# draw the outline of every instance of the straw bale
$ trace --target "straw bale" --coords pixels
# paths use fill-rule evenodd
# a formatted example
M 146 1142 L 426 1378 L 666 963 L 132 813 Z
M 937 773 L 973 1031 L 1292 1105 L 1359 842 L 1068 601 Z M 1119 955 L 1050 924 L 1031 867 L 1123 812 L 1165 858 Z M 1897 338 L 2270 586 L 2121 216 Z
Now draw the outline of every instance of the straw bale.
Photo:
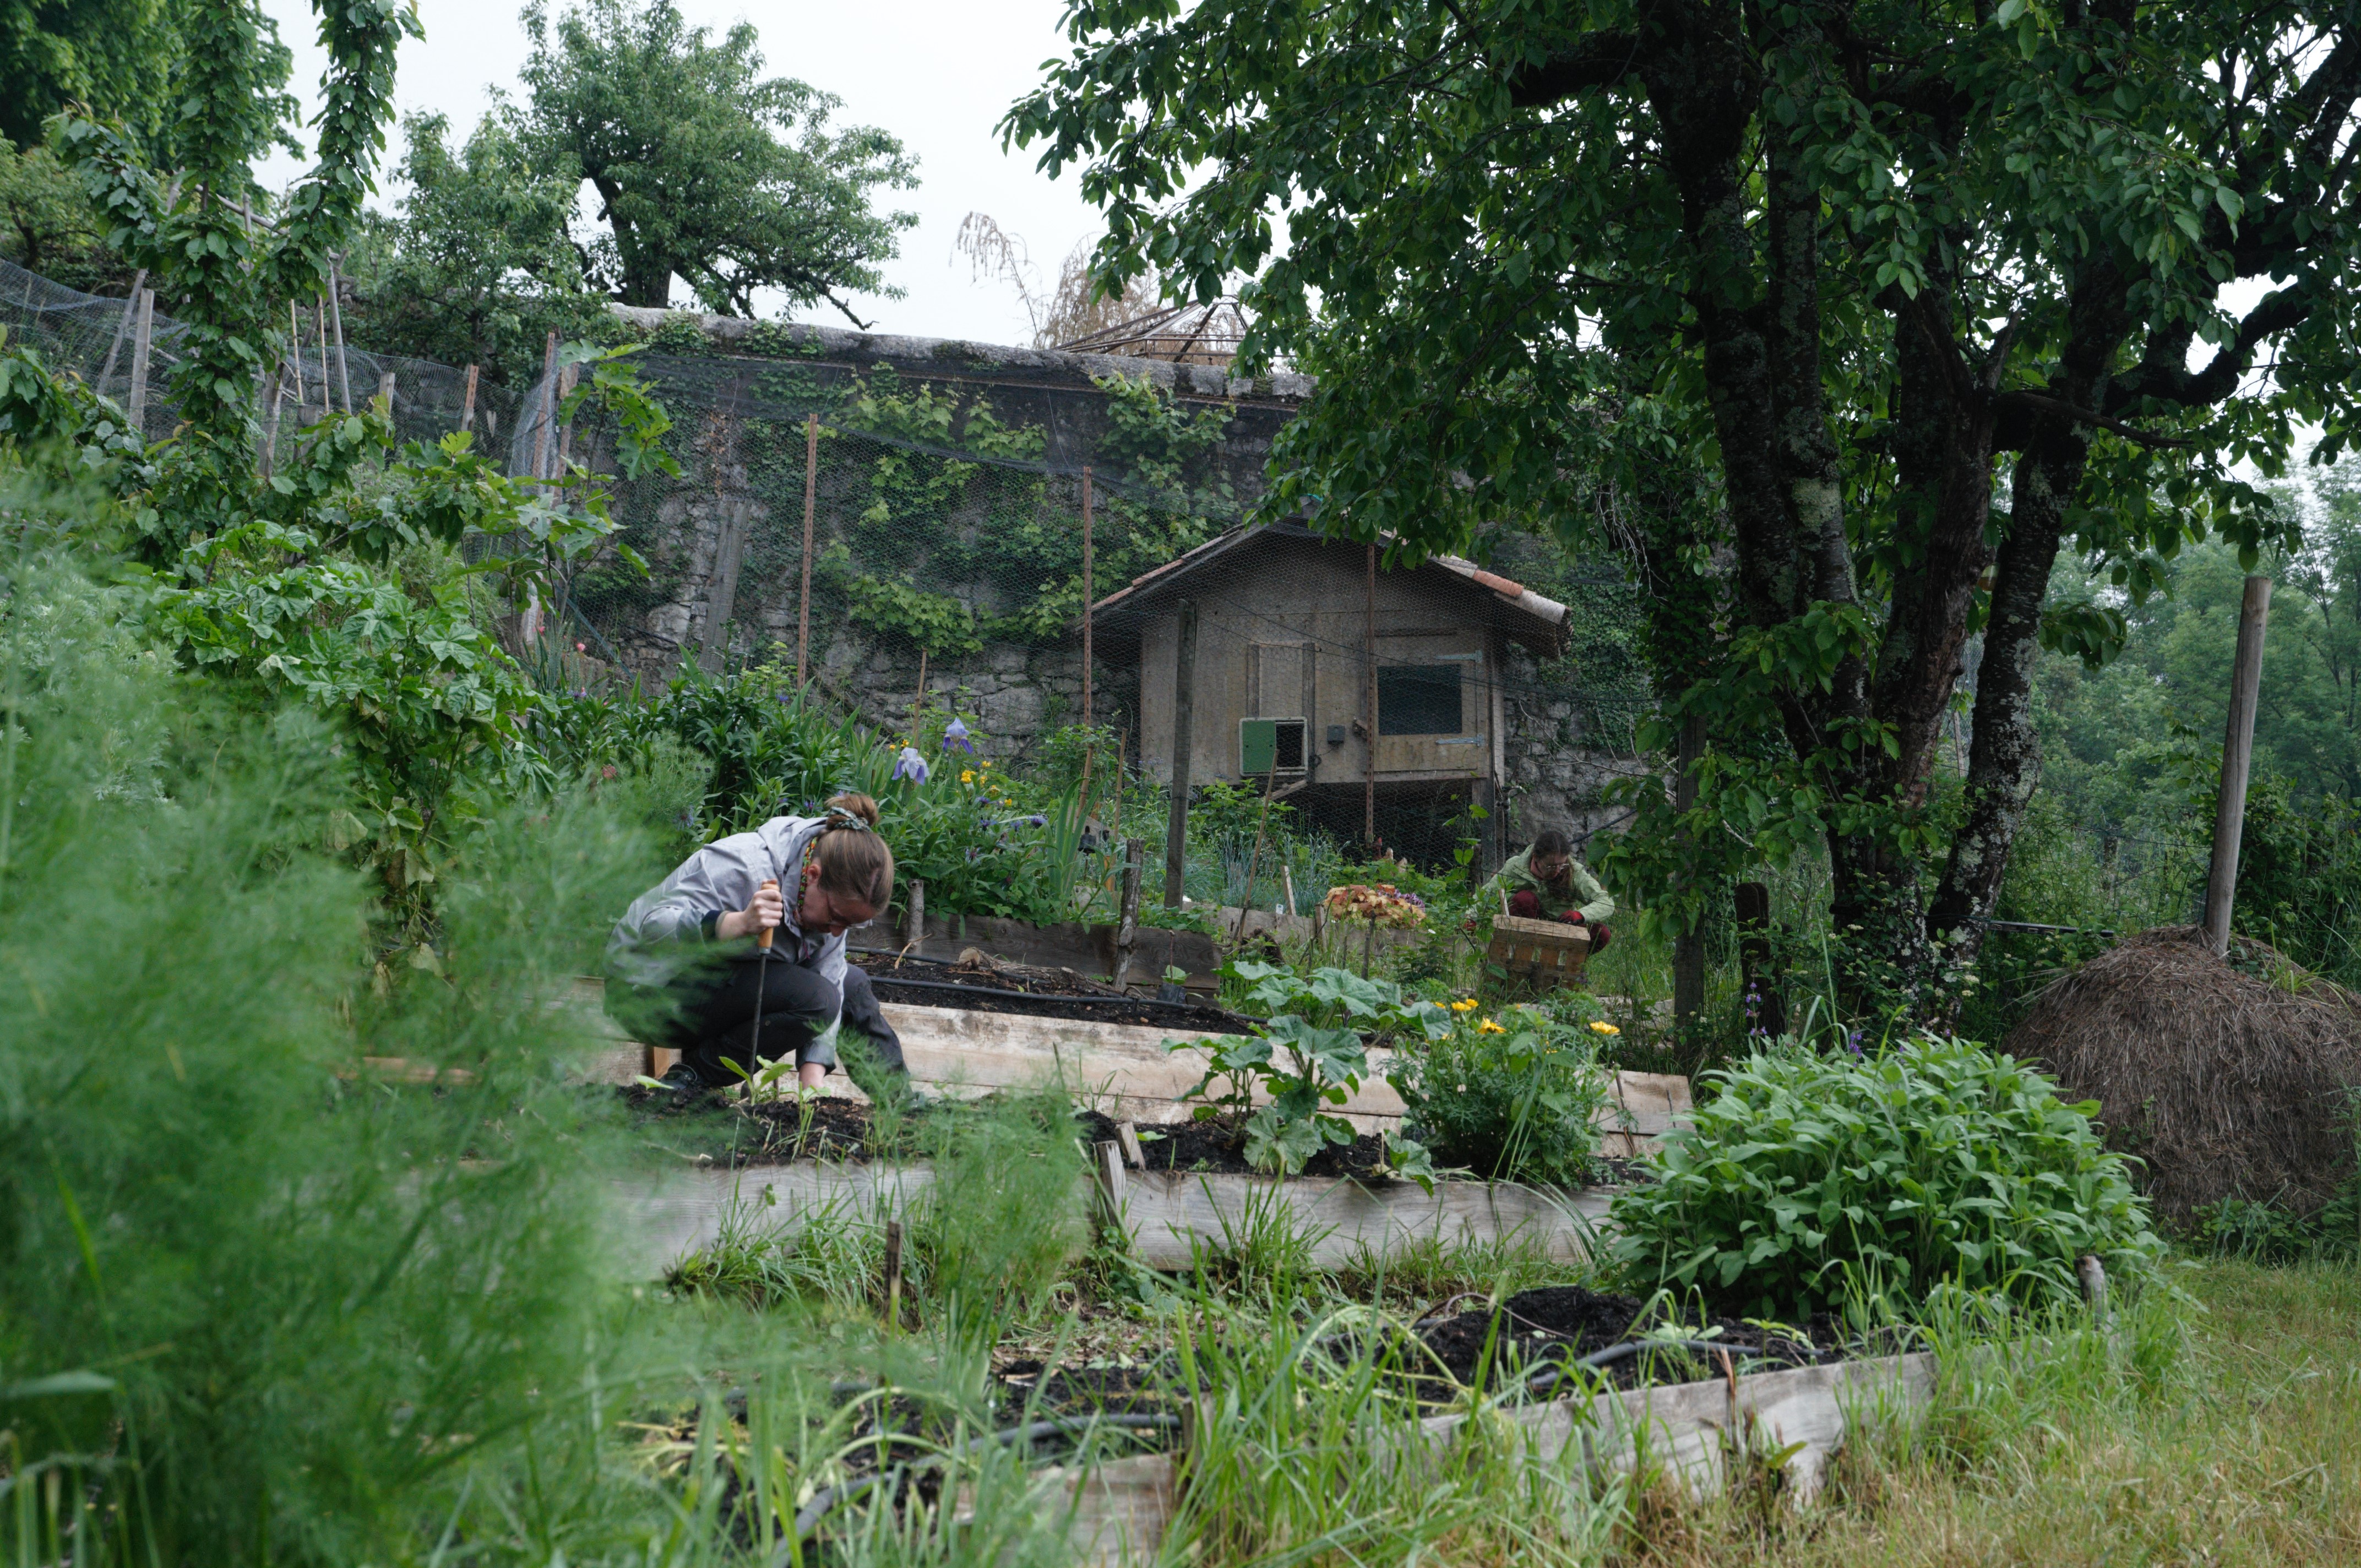
M 2361 1083 L 2361 998 L 2300 969 L 2264 943 L 2235 938 L 2235 963 L 2212 955 L 2192 926 L 2139 932 L 2051 984 L 2005 1043 L 2010 1054 L 2045 1065 L 2069 1100 L 2097 1100 L 2112 1143 L 2145 1161 L 2145 1184 L 2160 1219 L 2185 1227 L 2197 1209 L 2228 1197 L 2277 1201 L 2300 1213 L 2319 1208 L 2354 1171 L 2355 1148 L 2350 1091 Z

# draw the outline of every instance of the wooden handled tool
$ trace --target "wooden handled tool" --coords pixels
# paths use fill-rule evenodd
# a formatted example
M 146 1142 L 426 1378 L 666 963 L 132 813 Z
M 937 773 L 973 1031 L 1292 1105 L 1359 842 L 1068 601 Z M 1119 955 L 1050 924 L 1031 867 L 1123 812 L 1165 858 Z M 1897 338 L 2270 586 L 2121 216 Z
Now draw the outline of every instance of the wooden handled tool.
M 751 1059 L 748 1075 L 750 1082 L 753 1074 L 761 1069 L 762 1061 L 759 1046 L 769 954 L 774 943 L 775 926 L 766 923 L 758 933 L 758 944 L 762 956 L 759 961 L 757 995 L 750 1038 Z M 780 885 L 776 880 L 765 878 L 760 885 L 763 890 L 776 891 Z

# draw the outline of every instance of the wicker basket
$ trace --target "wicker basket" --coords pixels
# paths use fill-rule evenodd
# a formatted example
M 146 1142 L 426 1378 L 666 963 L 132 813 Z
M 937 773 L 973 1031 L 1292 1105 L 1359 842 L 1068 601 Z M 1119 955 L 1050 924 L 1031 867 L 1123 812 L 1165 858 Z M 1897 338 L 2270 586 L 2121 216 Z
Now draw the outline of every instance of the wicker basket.
M 1579 979 L 1589 953 L 1591 937 L 1585 926 L 1502 915 L 1495 917 L 1487 962 L 1505 969 L 1510 977 L 1528 981 L 1538 990 L 1547 990 Z

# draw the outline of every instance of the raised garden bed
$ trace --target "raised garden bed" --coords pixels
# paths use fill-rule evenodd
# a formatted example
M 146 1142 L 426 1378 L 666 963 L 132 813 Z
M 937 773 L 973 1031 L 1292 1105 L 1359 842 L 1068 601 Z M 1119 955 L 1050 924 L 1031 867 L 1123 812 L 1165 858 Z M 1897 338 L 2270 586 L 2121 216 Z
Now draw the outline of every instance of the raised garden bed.
M 1526 1464 L 1563 1466 L 1569 1449 L 1593 1474 L 1631 1473 L 1645 1464 L 1698 1498 L 1725 1487 L 1732 1453 L 1774 1453 L 1794 1445 L 1781 1471 L 1784 1493 L 1801 1505 L 1817 1496 L 1828 1461 L 1856 1425 L 1903 1417 L 1931 1398 L 1936 1367 L 1930 1354 L 1866 1358 L 1609 1392 L 1499 1411 L 1486 1422 L 1496 1432 L 1504 1422 L 1523 1444 Z M 1173 1455 L 1151 1453 L 1106 1463 L 1067 1476 L 1071 1502 L 1068 1536 L 1082 1563 L 1110 1565 L 1155 1560 L 1180 1503 L 1180 1476 Z M 1423 1420 L 1411 1440 L 1439 1454 L 1458 1441 L 1468 1418 L 1454 1414 Z

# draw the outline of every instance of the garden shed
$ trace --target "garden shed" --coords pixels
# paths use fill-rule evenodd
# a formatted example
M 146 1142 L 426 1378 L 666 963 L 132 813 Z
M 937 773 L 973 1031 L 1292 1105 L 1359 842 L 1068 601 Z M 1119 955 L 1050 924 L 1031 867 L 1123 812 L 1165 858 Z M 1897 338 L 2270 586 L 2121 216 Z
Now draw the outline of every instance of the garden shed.
M 1568 641 L 1566 607 L 1458 557 L 1434 555 L 1414 565 L 1385 566 L 1382 548 L 1325 537 L 1295 521 L 1233 530 L 1135 580 L 1093 607 L 1099 657 L 1136 667 L 1138 679 L 1138 758 L 1145 772 L 1170 784 L 1178 729 L 1186 729 L 1191 785 L 1225 780 L 1300 796 L 1306 814 L 1363 837 L 1413 850 L 1470 802 L 1490 808 L 1504 775 L 1504 658 L 1512 641 L 1543 660 L 1563 656 Z

